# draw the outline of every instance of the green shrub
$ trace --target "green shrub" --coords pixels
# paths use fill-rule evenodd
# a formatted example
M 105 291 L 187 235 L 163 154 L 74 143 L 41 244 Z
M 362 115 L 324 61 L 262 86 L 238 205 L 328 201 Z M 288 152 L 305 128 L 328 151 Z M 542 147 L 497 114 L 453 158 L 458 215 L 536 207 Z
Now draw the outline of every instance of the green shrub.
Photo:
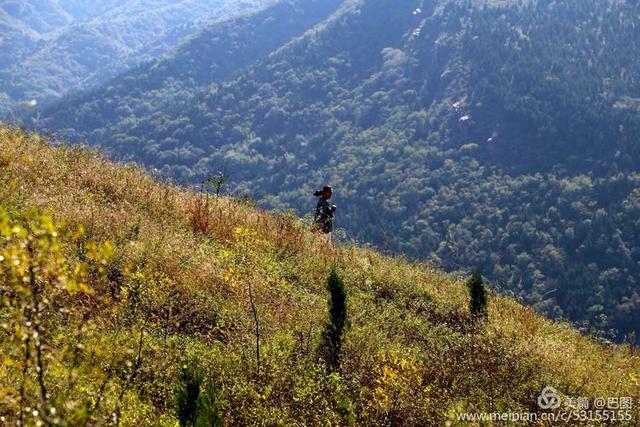
M 487 296 L 482 277 L 479 273 L 474 273 L 468 281 L 468 286 L 470 297 L 470 311 L 474 320 L 485 319 L 488 317 L 487 304 Z
M 174 392 L 176 401 L 176 411 L 179 422 L 181 426 L 192 426 L 196 427 L 215 426 L 222 425 L 221 418 L 219 412 L 219 396 L 217 391 L 212 383 L 208 383 L 203 390 L 204 372 L 198 360 L 192 358 L 185 361 L 180 372 L 177 385 Z
M 196 427 L 213 427 L 222 426 L 223 424 L 219 408 L 220 408 L 220 397 L 218 391 L 213 383 L 209 382 L 198 398 L 197 403 L 196 421 L 195 424 Z
M 345 329 L 347 325 L 347 297 L 343 281 L 339 276 L 334 265 L 327 279 L 327 288 L 330 294 L 328 305 L 329 311 L 329 317 L 324 329 L 322 337 L 322 350 L 324 358 L 332 371 L 339 370 L 343 335 Z

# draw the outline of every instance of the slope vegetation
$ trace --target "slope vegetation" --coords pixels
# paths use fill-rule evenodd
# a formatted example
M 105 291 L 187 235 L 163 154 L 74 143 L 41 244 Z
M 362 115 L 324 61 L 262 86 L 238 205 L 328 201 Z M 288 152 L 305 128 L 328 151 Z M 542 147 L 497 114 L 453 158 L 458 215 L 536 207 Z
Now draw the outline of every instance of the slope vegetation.
M 0 417 L 10 424 L 21 418 L 28 426 L 40 420 L 68 424 L 174 425 L 181 412 L 175 409 L 190 365 L 198 364 L 200 377 L 212 419 L 231 425 L 280 424 L 284 425 L 363 424 L 442 425 L 462 411 L 538 411 L 537 397 L 544 386 L 553 386 L 564 396 L 637 396 L 640 356 L 627 346 L 604 346 L 564 324 L 552 323 L 511 299 L 490 293 L 487 321 L 473 320 L 468 311 L 468 295 L 465 284 L 426 265 L 352 246 L 329 247 L 296 218 L 264 213 L 240 201 L 196 193 L 156 181 L 134 167 L 115 165 L 102 156 L 82 148 L 52 147 L 42 138 L 2 126 L 0 132 L 0 234 L 1 322 Z M 347 323 L 339 371 L 330 373 L 318 351 L 327 315 L 326 276 L 334 263 L 347 288 Z M 564 406 L 554 411 L 562 413 L 572 410 Z

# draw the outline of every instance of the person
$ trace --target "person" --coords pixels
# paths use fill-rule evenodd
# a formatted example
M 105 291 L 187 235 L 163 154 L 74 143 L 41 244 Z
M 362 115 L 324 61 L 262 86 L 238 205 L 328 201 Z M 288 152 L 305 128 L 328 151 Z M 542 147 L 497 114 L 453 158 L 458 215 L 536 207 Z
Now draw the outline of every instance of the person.
M 314 221 L 320 231 L 324 234 L 327 241 L 331 243 L 331 234 L 333 229 L 334 215 L 337 208 L 335 205 L 330 205 L 328 201 L 332 196 L 333 191 L 331 186 L 325 185 L 322 190 L 316 190 L 313 195 L 319 198 L 316 208 Z

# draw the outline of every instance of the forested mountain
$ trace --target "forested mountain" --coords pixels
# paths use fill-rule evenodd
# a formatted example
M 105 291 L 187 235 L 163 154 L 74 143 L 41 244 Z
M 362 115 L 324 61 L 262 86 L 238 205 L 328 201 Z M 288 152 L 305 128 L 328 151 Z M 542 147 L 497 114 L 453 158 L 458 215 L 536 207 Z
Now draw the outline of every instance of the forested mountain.
M 75 117 L 70 115 L 64 123 L 74 123 L 73 132 L 81 127 L 103 129 L 102 133 L 119 132 L 117 128 L 106 130 L 112 123 L 119 125 L 120 121 L 135 121 L 148 118 L 161 111 L 167 113 L 172 110 L 176 114 L 188 107 L 188 100 L 195 90 L 216 91 L 216 84 L 254 62 L 258 61 L 324 19 L 338 7 L 340 0 L 315 0 L 302 3 L 278 3 L 256 14 L 213 25 L 191 38 L 161 60 L 152 61 L 121 77 L 111 81 L 105 86 L 81 95 L 77 98 L 71 97 L 66 103 L 81 104 L 88 115 L 77 115 L 79 121 L 89 120 L 91 124 L 87 122 L 75 124 Z M 121 135 L 125 142 L 127 135 Z
M 506 291 L 512 291 L 550 316 L 588 322 L 602 331 L 615 327 L 622 336 L 640 325 L 640 233 L 640 180 L 638 135 L 640 131 L 640 16 L 637 1 L 585 0 L 510 2 L 411 0 L 349 0 L 325 22 L 220 83 L 229 73 L 212 71 L 209 65 L 197 66 L 191 76 L 179 57 L 151 65 L 86 96 L 72 98 L 43 112 L 38 124 L 71 139 L 105 147 L 116 157 L 141 161 L 182 182 L 197 183 L 226 165 L 234 189 L 246 189 L 267 205 L 281 209 L 293 207 L 304 213 L 312 207 L 311 189 L 329 181 L 335 186 L 340 226 L 357 239 L 421 258 L 431 258 L 448 269 L 477 269 Z M 192 61 L 212 61 L 197 54 L 201 46 L 215 47 L 215 37 L 196 38 L 179 53 Z M 251 51 L 251 39 L 237 34 L 237 52 Z M 178 76 L 170 84 L 154 82 L 154 69 L 164 76 Z
M 269 0 L 223 0 L 219 1 L 201 0 L 100 0 L 96 1 L 62 0 L 0 0 L 0 65 L 0 117 L 18 109 L 26 101 L 50 102 L 70 91 L 89 88 L 107 80 L 128 69 L 158 56 L 178 44 L 181 39 L 214 21 L 255 10 L 269 3 Z

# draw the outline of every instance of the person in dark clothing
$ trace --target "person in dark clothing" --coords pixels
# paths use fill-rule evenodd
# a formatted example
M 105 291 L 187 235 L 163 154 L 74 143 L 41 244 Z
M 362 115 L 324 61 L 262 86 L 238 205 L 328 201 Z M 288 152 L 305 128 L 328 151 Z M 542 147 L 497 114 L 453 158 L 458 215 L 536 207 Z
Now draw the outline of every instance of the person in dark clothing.
M 336 209 L 336 205 L 330 205 L 328 201 L 332 196 L 332 187 L 328 186 L 324 186 L 322 190 L 318 190 L 314 192 L 314 196 L 319 197 L 315 213 L 315 222 L 320 230 L 325 234 L 328 241 L 331 241 L 331 234 L 333 227 L 334 216 Z

